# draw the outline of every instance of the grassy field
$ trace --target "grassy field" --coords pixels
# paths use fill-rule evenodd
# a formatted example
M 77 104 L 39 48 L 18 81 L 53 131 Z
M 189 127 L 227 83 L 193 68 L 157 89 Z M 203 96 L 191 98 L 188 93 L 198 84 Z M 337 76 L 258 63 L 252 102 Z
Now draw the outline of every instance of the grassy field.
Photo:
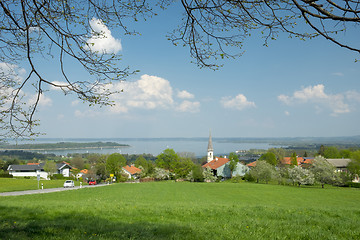
M 83 189 L 45 194 L 5 197 L 0 197 L 0 239 L 7 239 L 194 239 L 360 239 L 360 191 L 356 189 L 332 188 L 325 189 L 317 188 L 303 188 L 284 186 L 244 183 L 196 183 L 155 182 L 135 184 L 116 184 L 99 188 Z
M 38 183 L 36 178 L 27 179 L 21 178 L 0 178 L 0 192 L 22 191 L 25 190 L 33 190 L 38 189 Z M 39 185 L 41 189 L 41 184 L 43 184 L 44 189 L 49 188 L 54 188 L 63 187 L 65 180 L 40 180 Z M 79 186 L 79 182 L 75 182 L 75 186 Z

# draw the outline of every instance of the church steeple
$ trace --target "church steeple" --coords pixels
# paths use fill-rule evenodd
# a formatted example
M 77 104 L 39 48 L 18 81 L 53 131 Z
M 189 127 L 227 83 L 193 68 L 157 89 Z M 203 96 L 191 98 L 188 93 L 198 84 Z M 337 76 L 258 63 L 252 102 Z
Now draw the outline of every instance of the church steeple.
M 211 132 L 210 130 L 209 137 L 208 145 L 207 154 L 207 162 L 209 162 L 213 160 L 213 148 L 212 141 Z

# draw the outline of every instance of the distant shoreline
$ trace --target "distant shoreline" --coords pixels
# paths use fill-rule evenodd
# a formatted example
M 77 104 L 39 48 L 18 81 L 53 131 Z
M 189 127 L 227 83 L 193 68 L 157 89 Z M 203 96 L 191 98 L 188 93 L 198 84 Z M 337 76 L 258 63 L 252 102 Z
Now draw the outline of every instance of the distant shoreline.
M 21 151 L 49 151 L 74 150 L 78 150 L 95 149 L 108 149 L 125 148 L 130 147 L 130 145 L 125 145 L 121 146 L 113 146 L 95 147 L 87 147 L 61 148 L 44 148 L 40 149 L 36 148 L 31 148 L 25 149 L 27 148 L 0 148 L 0 151 L 8 151 L 12 150 Z
M 0 145 L 0 151 L 9 151 L 13 150 L 24 151 L 53 151 L 74 150 L 107 149 L 114 149 L 119 148 L 130 147 L 130 145 L 126 144 L 121 144 L 113 142 L 88 142 L 84 143 L 74 142 L 59 142 L 57 143 L 39 143 L 27 144 L 23 144 L 15 145 L 17 144 L 5 145 Z

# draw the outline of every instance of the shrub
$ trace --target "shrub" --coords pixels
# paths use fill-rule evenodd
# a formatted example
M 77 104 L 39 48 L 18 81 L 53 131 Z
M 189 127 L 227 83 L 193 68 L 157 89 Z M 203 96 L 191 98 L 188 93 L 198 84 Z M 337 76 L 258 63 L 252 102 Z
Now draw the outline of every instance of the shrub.
M 146 178 L 142 178 L 141 177 L 140 182 L 151 182 L 156 180 L 152 177 L 144 177 Z
M 53 180 L 57 180 L 66 179 L 62 174 L 54 174 L 50 176 L 50 179 Z
M 239 176 L 234 176 L 236 177 L 232 177 L 229 181 L 233 183 L 239 183 L 243 181 L 243 177 Z
M 248 171 L 244 176 L 244 180 L 250 182 L 255 182 L 256 181 L 255 177 L 253 177 Z
M 345 187 L 360 188 L 360 183 L 352 182 L 346 182 L 345 185 Z
M 13 175 L 12 175 L 8 173 L 0 173 L 0 178 L 13 178 Z

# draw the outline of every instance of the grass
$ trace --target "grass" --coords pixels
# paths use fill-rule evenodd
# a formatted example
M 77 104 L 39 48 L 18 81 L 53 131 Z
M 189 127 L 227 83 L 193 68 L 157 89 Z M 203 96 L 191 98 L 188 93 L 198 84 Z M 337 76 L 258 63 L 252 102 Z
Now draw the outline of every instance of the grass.
M 5 239 L 360 239 L 360 209 L 359 205 L 360 191 L 356 189 L 331 188 L 327 189 L 315 188 L 301 188 L 286 186 L 244 183 L 194 183 L 155 182 L 135 184 L 116 184 L 104 187 L 45 194 L 5 197 L 0 197 L 0 238 Z
M 27 190 L 33 190 L 38 189 L 38 183 L 36 178 L 27 179 L 21 178 L 0 178 L 0 192 L 22 191 Z M 44 189 L 50 188 L 54 188 L 63 187 L 65 180 L 40 180 L 39 185 L 41 189 L 41 184 L 43 184 Z M 79 186 L 79 182 L 75 182 L 75 186 Z

